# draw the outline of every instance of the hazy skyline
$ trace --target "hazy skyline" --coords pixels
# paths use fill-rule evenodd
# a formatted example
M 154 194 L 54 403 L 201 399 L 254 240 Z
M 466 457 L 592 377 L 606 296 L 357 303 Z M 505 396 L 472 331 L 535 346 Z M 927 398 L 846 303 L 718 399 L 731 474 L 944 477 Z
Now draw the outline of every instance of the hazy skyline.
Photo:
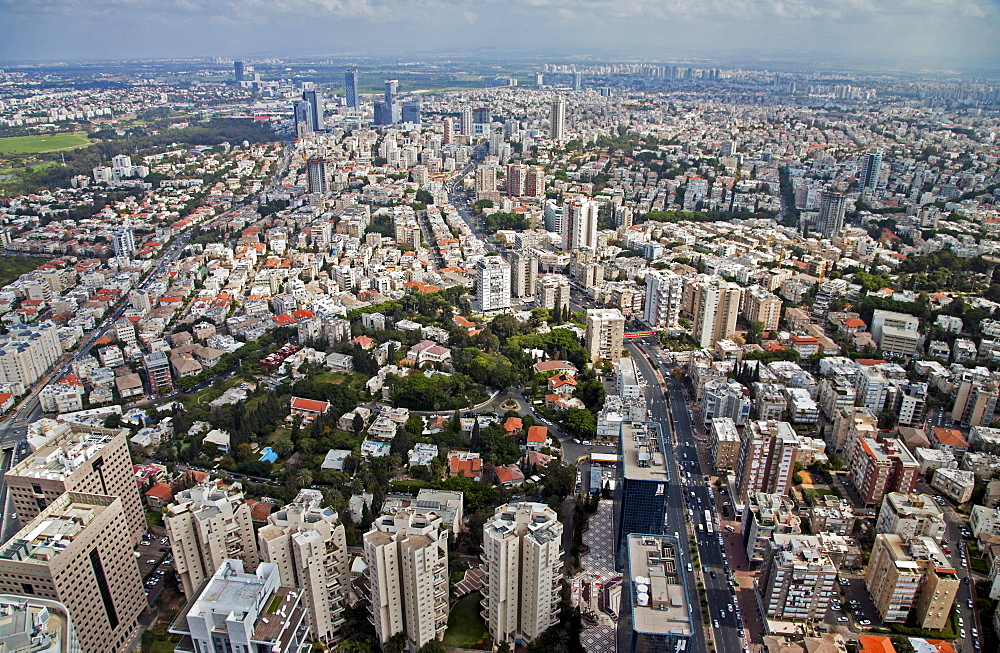
M 481 49 L 550 56 L 603 55 L 720 59 L 738 57 L 775 58 L 905 70 L 1000 70 L 1000 0 L 478 0 L 122 0 L 0 0 L 0 61 L 104 59 L 182 57 L 301 56 L 355 52 L 404 54 Z

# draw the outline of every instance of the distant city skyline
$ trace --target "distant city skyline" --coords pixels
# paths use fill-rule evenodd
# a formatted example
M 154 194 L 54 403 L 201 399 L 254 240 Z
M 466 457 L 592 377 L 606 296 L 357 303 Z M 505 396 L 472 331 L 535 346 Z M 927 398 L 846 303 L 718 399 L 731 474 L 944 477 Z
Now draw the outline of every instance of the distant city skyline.
M 168 58 L 173 57 L 298 57 L 353 52 L 408 54 L 469 51 L 492 53 L 517 51 L 522 56 L 685 57 L 737 62 L 741 59 L 789 61 L 917 72 L 927 70 L 999 71 L 1000 63 L 1000 0 L 627 0 L 514 0 L 504 3 L 452 0 L 442 3 L 413 0 L 213 0 L 209 2 L 122 0 L 99 4 L 70 0 L 45 0 L 29 3 L 0 0 L 0 62 Z

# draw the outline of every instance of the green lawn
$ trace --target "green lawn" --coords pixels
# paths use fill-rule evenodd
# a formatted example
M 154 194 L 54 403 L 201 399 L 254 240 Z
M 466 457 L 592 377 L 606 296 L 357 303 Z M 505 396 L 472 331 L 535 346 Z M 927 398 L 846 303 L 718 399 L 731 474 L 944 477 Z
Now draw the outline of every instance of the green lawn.
M 40 153 L 84 147 L 90 143 L 85 132 L 71 132 L 73 133 L 49 134 L 0 138 L 0 154 L 25 154 Z
M 480 615 L 481 608 L 480 604 L 481 596 L 479 592 L 474 592 L 458 600 L 450 612 L 448 625 L 443 642 L 446 647 L 464 648 L 480 642 L 488 633 L 485 625 Z
M 22 274 L 29 272 L 33 270 L 47 261 L 47 259 L 38 257 L 25 257 L 0 255 L 0 287 L 4 286 L 15 280 Z

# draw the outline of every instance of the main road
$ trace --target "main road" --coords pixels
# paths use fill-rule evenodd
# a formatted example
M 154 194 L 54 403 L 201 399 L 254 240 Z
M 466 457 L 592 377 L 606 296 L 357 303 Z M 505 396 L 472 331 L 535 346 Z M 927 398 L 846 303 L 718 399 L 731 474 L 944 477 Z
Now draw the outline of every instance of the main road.
M 672 482 L 668 486 L 668 499 L 664 530 L 668 533 L 680 533 L 687 560 L 692 560 L 687 533 L 688 522 L 692 525 L 698 543 L 699 565 L 689 576 L 693 614 L 697 623 L 701 621 L 701 598 L 697 591 L 697 576 L 704 582 L 716 650 L 728 653 L 738 653 L 744 649 L 743 624 L 736 605 L 734 590 L 730 580 L 730 570 L 718 536 L 718 517 L 711 489 L 699 465 L 693 428 L 682 385 L 670 377 L 670 368 L 666 363 L 666 355 L 653 338 L 643 338 L 626 345 L 646 383 L 647 404 L 652 420 L 661 423 L 665 439 L 667 463 L 670 469 Z M 702 630 L 698 630 L 691 647 L 696 651 L 707 651 Z M 708 534 L 705 515 L 707 509 L 712 523 L 712 534 Z

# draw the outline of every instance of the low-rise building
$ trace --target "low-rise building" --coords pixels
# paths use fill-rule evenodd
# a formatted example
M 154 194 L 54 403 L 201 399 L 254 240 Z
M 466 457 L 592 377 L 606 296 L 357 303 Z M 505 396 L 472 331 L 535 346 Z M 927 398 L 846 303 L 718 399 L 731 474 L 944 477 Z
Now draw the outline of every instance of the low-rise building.
M 931 487 L 938 490 L 948 498 L 957 503 L 965 503 L 971 499 L 975 484 L 975 475 L 972 471 L 944 468 L 938 468 L 934 473 L 931 480 Z
M 810 530 L 814 533 L 832 533 L 844 536 L 848 536 L 853 532 L 855 523 L 855 516 L 852 502 L 835 495 L 831 494 L 816 498 L 808 512 Z
M 930 495 L 913 493 L 909 494 L 890 492 L 885 495 L 875 526 L 877 533 L 894 533 L 906 538 L 918 536 L 927 536 L 940 540 L 945 536 L 946 524 L 943 511 Z

